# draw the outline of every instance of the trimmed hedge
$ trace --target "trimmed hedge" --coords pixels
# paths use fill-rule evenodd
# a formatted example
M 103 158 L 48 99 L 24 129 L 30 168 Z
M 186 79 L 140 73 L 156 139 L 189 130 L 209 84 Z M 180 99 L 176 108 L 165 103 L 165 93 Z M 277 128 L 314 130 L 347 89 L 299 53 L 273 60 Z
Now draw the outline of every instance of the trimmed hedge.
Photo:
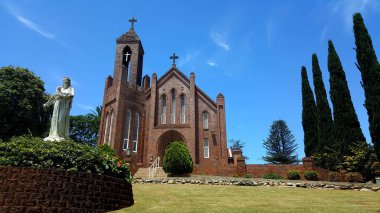
M 28 167 L 41 168 L 49 168 L 60 169 L 68 171 L 76 171 L 116 177 L 125 179 L 131 183 L 132 177 L 128 165 L 123 161 L 118 158 L 114 150 L 107 145 L 102 145 L 95 148 L 87 145 L 68 140 L 59 142 L 45 142 L 42 138 L 22 136 L 20 137 L 15 137 L 7 141 L 0 141 L 0 165 L 3 166 Z
M 168 146 L 165 152 L 163 159 L 163 169 L 166 173 L 170 173 L 173 175 L 179 175 L 191 173 L 193 170 L 193 162 L 187 147 L 183 142 L 179 141 L 175 142 L 171 142 Z
M 318 179 L 317 175 L 318 177 L 318 173 L 315 171 L 311 170 L 309 171 L 305 171 L 303 174 L 306 180 L 316 180 Z
M 263 179 L 283 179 L 283 177 L 277 174 L 269 173 L 268 174 L 264 174 Z
M 294 171 L 290 170 L 290 172 L 289 170 L 287 176 L 289 180 L 299 180 L 300 178 L 300 173 L 298 171 Z

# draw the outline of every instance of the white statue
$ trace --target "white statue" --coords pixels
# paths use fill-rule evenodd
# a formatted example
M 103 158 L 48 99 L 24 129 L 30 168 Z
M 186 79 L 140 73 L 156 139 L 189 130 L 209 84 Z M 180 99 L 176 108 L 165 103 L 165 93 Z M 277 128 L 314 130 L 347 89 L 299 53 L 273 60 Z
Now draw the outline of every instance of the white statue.
M 72 103 L 74 95 L 74 88 L 71 87 L 71 82 L 68 77 L 64 77 L 63 82 L 63 86 L 57 87 L 55 94 L 50 98 L 48 102 L 42 106 L 47 107 L 54 104 L 54 108 L 52 117 L 51 122 L 50 132 L 48 137 L 44 138 L 44 141 L 61 141 L 69 138 L 70 110 L 72 106 Z

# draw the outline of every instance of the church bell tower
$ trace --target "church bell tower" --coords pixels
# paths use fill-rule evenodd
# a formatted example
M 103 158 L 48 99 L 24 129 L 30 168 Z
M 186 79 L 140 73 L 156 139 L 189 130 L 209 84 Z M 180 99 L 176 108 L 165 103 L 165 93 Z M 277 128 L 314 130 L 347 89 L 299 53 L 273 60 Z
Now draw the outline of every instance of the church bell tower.
M 116 40 L 117 44 L 114 71 L 114 82 L 120 83 L 120 86 L 124 85 L 131 88 L 142 85 L 142 73 L 143 59 L 144 51 L 140 39 L 134 30 L 134 23 L 138 21 L 134 17 L 128 21 L 131 22 L 131 26 L 130 30 L 121 36 Z

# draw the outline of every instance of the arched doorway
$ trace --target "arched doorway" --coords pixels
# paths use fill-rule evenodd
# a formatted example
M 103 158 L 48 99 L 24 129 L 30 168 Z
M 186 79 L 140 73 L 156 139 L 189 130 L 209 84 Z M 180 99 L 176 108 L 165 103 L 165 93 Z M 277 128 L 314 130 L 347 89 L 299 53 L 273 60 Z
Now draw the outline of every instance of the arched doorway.
M 177 131 L 173 130 L 170 130 L 165 132 L 159 137 L 157 145 L 158 147 L 157 146 L 158 153 L 157 153 L 161 160 L 160 165 L 162 165 L 161 161 L 162 162 L 165 151 L 167 147 L 171 142 L 178 141 L 182 141 L 186 143 L 185 139 L 182 134 Z

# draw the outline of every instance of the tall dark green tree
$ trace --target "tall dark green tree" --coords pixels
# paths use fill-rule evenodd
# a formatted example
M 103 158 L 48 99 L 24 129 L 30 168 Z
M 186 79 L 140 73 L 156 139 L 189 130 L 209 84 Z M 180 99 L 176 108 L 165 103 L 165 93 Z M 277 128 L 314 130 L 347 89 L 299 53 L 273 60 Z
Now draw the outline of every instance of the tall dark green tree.
M 262 158 L 269 163 L 278 164 L 289 164 L 298 162 L 297 157 L 295 152 L 297 145 L 294 137 L 284 120 L 275 120 L 271 126 L 268 138 L 265 140 L 263 145 L 266 150 L 266 156 Z
M 314 89 L 316 97 L 316 103 L 318 123 L 318 129 L 317 127 L 318 135 L 318 143 L 317 152 L 324 153 L 327 147 L 331 149 L 335 149 L 336 147 L 334 143 L 332 135 L 333 131 L 333 122 L 331 114 L 331 110 L 329 105 L 325 88 L 322 77 L 322 72 L 321 72 L 317 56 L 316 54 L 312 54 L 312 67 L 313 77 Z
M 354 108 L 349 89 L 347 83 L 346 77 L 339 57 L 331 40 L 328 40 L 328 68 L 330 75 L 330 95 L 331 101 L 333 105 L 334 129 L 334 139 L 339 145 L 339 151 L 342 156 L 352 155 L 351 151 L 351 147 L 356 143 L 365 143 L 365 138 L 362 132 L 358 118 Z
M 354 27 L 354 31 L 356 48 L 356 52 L 357 66 L 361 73 L 362 79 L 362 85 L 364 89 L 366 98 L 364 106 L 366 107 L 368 116 L 369 124 L 369 128 L 372 141 L 378 160 L 380 160 L 380 66 L 375 53 L 372 42 L 371 38 L 364 23 L 363 19 L 360 13 L 356 13 L 353 17 Z
M 25 134 L 36 136 L 42 136 L 48 127 L 49 119 L 51 108 L 44 109 L 43 105 L 47 100 L 48 96 L 45 92 L 44 83 L 41 79 L 32 72 L 27 69 L 19 67 L 8 66 L 0 68 L 0 139 L 8 139 L 13 136 Z
M 98 106 L 95 110 L 90 113 L 83 115 L 70 116 L 70 138 L 75 141 L 81 143 L 85 143 L 92 146 L 95 146 L 97 142 L 100 123 L 100 119 L 102 107 Z
M 302 84 L 302 122 L 304 133 L 304 150 L 306 157 L 309 157 L 316 153 L 316 149 L 318 146 L 318 134 L 317 130 L 318 128 L 317 113 L 315 101 L 313 93 L 310 86 L 306 69 L 303 65 L 301 70 Z

